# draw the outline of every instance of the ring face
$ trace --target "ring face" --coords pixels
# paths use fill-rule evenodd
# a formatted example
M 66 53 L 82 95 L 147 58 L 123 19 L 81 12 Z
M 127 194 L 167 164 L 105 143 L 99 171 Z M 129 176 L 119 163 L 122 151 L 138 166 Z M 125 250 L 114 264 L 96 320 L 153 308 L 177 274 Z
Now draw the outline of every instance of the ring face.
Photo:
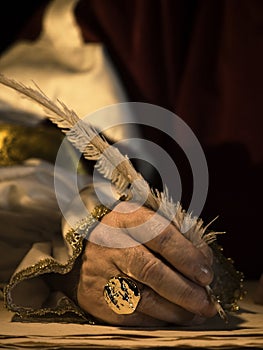
M 109 306 L 115 313 L 120 314 L 130 314 L 134 312 L 140 300 L 140 292 L 136 284 L 132 279 L 125 277 L 120 276 L 116 276 L 111 278 L 105 286 L 104 289 L 104 298 Z

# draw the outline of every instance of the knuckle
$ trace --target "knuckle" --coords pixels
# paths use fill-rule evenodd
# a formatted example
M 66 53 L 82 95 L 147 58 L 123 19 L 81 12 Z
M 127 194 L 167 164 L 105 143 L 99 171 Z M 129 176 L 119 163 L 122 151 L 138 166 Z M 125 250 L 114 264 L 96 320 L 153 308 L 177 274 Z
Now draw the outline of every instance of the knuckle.
M 130 248 L 126 255 L 127 274 L 144 283 L 149 284 L 152 280 L 157 278 L 159 268 L 159 262 L 149 251 L 145 250 L 143 246 L 138 246 L 140 247 Z
M 171 240 L 172 232 L 166 228 L 162 233 L 161 232 L 157 238 L 159 249 L 159 251 L 161 255 L 165 253 L 166 250 L 170 247 L 171 247 Z
M 158 278 L 157 273 L 158 268 L 159 264 L 157 260 L 153 259 L 152 259 L 150 260 L 149 260 L 142 265 L 139 271 L 139 276 L 141 280 L 146 282 Z
M 196 305 L 199 298 L 198 294 L 195 289 L 188 287 L 186 287 L 181 291 L 180 296 L 180 303 L 183 305 L 187 305 L 190 301 L 191 305 L 193 302 L 193 300 Z
M 115 222 L 122 226 L 126 226 L 130 220 L 134 220 L 134 216 L 138 211 L 138 205 L 135 204 L 137 203 L 126 202 L 128 201 L 123 201 L 118 204 L 117 205 L 111 213 L 113 215 L 114 215 Z
M 126 274 L 131 276 L 136 275 L 136 272 L 138 264 L 138 257 L 139 253 L 137 247 L 133 248 L 131 248 L 127 249 L 126 254 L 123 254 L 124 259 L 123 264 L 123 269 Z

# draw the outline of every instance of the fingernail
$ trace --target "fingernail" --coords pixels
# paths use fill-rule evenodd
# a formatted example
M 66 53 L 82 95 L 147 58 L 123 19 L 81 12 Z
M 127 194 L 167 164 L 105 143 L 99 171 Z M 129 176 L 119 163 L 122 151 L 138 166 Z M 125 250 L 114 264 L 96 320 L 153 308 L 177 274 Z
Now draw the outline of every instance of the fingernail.
M 213 273 L 211 269 L 211 268 L 206 265 L 201 265 L 198 272 L 195 277 L 197 282 L 206 285 L 211 283 L 213 278 Z

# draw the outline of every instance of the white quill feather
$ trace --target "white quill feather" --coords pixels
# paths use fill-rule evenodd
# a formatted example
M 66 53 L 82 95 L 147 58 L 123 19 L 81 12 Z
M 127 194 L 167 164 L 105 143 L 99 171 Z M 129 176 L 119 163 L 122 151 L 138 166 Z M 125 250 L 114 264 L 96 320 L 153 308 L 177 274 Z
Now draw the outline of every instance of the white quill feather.
M 217 232 L 206 233 L 207 227 L 203 227 L 203 222 L 200 218 L 195 217 L 183 210 L 179 202 L 175 203 L 169 196 L 167 188 L 162 192 L 151 189 L 149 185 L 143 178 L 134 168 L 127 156 L 122 155 L 118 149 L 112 146 L 101 136 L 96 131 L 90 124 L 80 119 L 73 110 L 69 109 L 64 103 L 58 100 L 57 103 L 50 100 L 39 87 L 35 84 L 36 90 L 21 83 L 0 74 L 0 83 L 9 87 L 21 93 L 42 106 L 47 114 L 48 118 L 60 128 L 64 132 L 71 143 L 82 152 L 85 158 L 89 160 L 97 160 L 96 168 L 103 176 L 111 181 L 120 193 L 125 193 L 129 187 L 129 195 L 133 194 L 133 198 L 138 199 L 146 198 L 145 205 L 154 210 L 159 210 L 160 213 L 174 224 L 180 232 L 196 246 L 200 246 L 203 241 L 210 243 L 215 239 Z M 211 289 L 208 285 L 206 289 L 211 299 L 214 303 L 220 315 L 223 319 L 227 320 L 227 317 L 216 297 L 212 293 Z

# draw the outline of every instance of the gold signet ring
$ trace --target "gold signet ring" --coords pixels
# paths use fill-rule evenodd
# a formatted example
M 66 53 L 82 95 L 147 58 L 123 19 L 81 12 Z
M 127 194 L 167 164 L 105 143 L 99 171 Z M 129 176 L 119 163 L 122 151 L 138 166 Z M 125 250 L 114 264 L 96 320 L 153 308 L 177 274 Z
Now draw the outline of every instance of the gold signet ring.
M 140 292 L 135 282 L 131 279 L 127 277 L 121 276 L 115 276 L 110 278 L 108 282 L 104 288 L 104 298 L 109 306 L 115 313 L 120 314 L 130 314 L 134 312 L 139 302 L 141 297 Z

